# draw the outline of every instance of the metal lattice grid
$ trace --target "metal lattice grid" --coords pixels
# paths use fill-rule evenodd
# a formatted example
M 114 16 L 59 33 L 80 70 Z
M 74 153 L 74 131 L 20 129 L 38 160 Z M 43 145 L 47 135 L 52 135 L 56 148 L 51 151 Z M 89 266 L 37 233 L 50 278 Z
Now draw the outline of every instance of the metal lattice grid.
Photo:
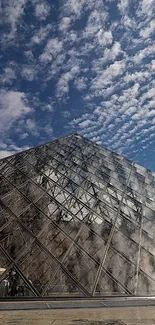
M 30 295 L 42 296 L 63 295 L 83 295 L 88 297 L 96 295 L 117 294 L 133 295 L 138 294 L 155 294 L 155 288 L 155 204 L 154 200 L 155 188 L 155 174 L 117 154 L 93 143 L 78 135 L 71 135 L 1 160 L 0 161 L 0 270 L 1 296 Z

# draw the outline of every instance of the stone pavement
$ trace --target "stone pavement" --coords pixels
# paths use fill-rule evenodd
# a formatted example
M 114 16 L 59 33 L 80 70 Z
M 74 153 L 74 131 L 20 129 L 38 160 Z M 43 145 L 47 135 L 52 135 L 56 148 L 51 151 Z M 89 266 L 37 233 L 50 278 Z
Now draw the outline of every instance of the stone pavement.
M 106 307 L 95 309 L 76 309 L 39 310 L 31 311 L 33 310 L 21 311 L 23 310 L 13 311 L 0 311 L 0 325 L 145 325 L 155 325 L 155 307 L 147 306 L 149 307 L 126 307 L 104 308 Z

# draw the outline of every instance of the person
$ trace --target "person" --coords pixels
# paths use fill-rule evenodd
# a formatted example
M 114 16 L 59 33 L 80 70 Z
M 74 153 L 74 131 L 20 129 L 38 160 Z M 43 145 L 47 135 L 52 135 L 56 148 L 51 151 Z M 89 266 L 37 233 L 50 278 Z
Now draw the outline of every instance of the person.
M 9 277 L 9 293 L 11 296 L 15 296 L 17 294 L 18 290 L 18 277 L 16 271 L 12 270 L 14 271 L 11 271 L 11 273 Z
M 4 279 L 1 284 L 1 295 L 4 297 L 8 296 L 9 282 L 7 279 Z

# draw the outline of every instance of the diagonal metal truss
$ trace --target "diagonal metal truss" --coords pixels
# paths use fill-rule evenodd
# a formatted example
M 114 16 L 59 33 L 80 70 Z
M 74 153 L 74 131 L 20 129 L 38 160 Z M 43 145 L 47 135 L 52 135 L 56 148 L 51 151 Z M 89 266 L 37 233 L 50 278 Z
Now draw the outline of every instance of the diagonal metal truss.
M 120 156 L 77 135 L 71 135 L 7 158 L 0 160 L 0 204 L 1 208 L 0 225 L 0 271 L 1 295 L 21 295 L 21 291 L 15 288 L 22 288 L 22 295 L 49 295 L 72 294 L 89 296 L 101 294 L 151 294 L 155 292 L 155 253 L 154 249 L 155 239 L 154 219 L 155 215 L 155 175 L 148 170 Z M 4 290 L 4 283 L 7 279 L 8 290 Z

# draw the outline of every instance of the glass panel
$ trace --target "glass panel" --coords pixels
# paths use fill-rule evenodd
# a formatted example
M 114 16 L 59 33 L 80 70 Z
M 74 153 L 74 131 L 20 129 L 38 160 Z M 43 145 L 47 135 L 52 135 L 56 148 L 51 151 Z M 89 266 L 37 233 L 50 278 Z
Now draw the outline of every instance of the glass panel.
M 15 295 L 34 295 L 35 290 L 37 294 L 48 295 L 82 295 L 87 292 L 91 293 L 95 290 L 94 285 L 99 270 L 101 271 L 98 281 L 95 294 L 125 294 L 129 295 L 136 294 L 155 294 L 155 223 L 155 174 L 107 149 L 100 147 L 78 135 L 72 135 L 4 159 L 0 161 L 1 182 L 0 193 L 5 209 L 0 208 L 0 271 L 0 281 L 15 283 L 14 289 L 21 288 Z M 4 282 L 0 295 L 14 295 L 9 287 L 4 290 Z M 24 275 L 20 278 L 17 273 L 18 267 Z M 5 257 L 4 251 L 6 251 L 9 258 Z M 16 266 L 14 269 L 13 260 Z M 103 261 L 103 265 L 99 265 Z
M 22 211 L 23 210 L 29 205 L 29 201 L 23 197 L 22 196 L 17 190 L 14 190 L 10 193 L 12 194 L 7 195 L 7 197 L 4 197 L 2 200 L 6 206 L 10 208 L 13 212 L 14 213 L 17 215 L 19 215 Z
M 149 295 L 154 294 L 155 290 L 155 281 L 152 280 L 140 271 L 139 270 L 138 277 L 138 283 L 137 294 L 140 295 L 147 294 Z
M 13 191 L 13 186 L 2 176 L 0 176 L 0 196 L 2 196 L 2 197 L 6 194 L 10 192 L 12 189 Z
M 99 280 L 97 284 L 96 291 L 95 290 L 95 295 L 102 295 L 100 296 L 109 295 L 122 294 L 126 294 L 127 292 L 126 288 L 125 288 L 114 278 L 113 278 L 111 274 L 107 274 L 106 272 L 102 270 L 101 273 Z
M 155 280 L 155 256 L 154 256 L 150 253 L 145 250 L 146 249 L 141 248 L 140 255 L 140 261 L 139 268 L 143 270 L 145 272 L 146 276 L 150 276 L 151 278 Z
M 115 228 L 112 239 L 111 244 L 114 248 L 114 249 L 119 250 L 117 251 L 121 253 L 120 254 L 125 256 L 132 262 L 136 264 L 138 259 L 139 243 L 135 243 L 134 241 L 129 238 L 128 238 L 121 233 L 121 232 L 116 229 Z M 137 239 L 139 239 L 138 237 Z
M 135 266 L 130 262 L 122 256 L 109 248 L 108 252 L 104 266 L 107 271 L 112 274 L 113 277 L 121 283 L 123 287 L 124 287 L 128 290 L 134 294 L 136 279 L 136 266 Z

